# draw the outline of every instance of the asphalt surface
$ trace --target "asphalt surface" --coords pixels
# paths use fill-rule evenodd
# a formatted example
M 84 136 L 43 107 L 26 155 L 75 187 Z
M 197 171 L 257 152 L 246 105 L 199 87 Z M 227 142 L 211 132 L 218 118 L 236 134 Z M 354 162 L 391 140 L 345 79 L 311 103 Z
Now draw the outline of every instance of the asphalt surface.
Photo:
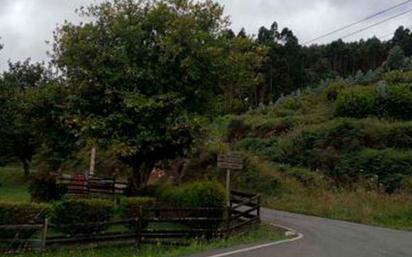
M 283 225 L 294 229 L 303 234 L 303 238 L 293 242 L 270 246 L 245 252 L 232 254 L 223 256 L 236 257 L 412 257 L 412 232 L 401 231 L 345 222 L 278 211 L 263 209 L 261 214 L 264 221 Z M 251 247 L 249 246 L 236 247 L 238 248 L 218 250 L 197 255 L 197 257 L 217 256 L 244 248 Z

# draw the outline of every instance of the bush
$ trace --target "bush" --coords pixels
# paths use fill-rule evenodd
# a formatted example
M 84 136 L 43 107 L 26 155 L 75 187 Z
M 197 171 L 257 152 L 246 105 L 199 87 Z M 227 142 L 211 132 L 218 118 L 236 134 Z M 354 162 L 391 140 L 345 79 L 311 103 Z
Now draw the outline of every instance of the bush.
M 87 233 L 95 233 L 107 229 L 107 226 L 100 225 L 95 223 L 109 222 L 114 214 L 114 210 L 113 203 L 107 200 L 93 199 L 69 199 L 55 204 L 53 211 L 53 222 L 57 225 L 57 229 L 62 232 L 72 235 Z M 75 225 L 77 224 L 84 224 L 82 225 Z M 88 226 L 87 223 L 91 223 Z
M 370 115 L 375 115 L 376 113 L 377 94 L 374 88 L 370 87 L 360 87 L 359 86 L 344 90 L 338 95 L 336 103 L 336 116 L 347 117 L 362 118 L 366 117 Z
M 278 195 L 281 190 L 281 184 L 278 178 L 271 175 L 271 173 L 267 173 L 263 172 L 264 168 L 261 164 L 262 161 L 258 158 L 248 156 L 250 157 L 245 158 L 243 170 L 239 171 L 233 172 L 232 179 L 232 183 L 233 187 L 238 188 L 245 191 L 262 193 L 270 195 Z
M 401 85 L 399 86 L 395 86 L 389 87 L 389 96 L 384 104 L 387 108 L 387 116 L 394 117 L 400 119 L 408 120 L 412 119 L 412 90 L 411 86 Z
M 336 101 L 337 98 L 340 92 L 344 90 L 344 89 L 348 87 L 348 85 L 346 82 L 342 81 L 332 82 L 324 91 L 324 94 L 328 101 Z
M 178 187 L 166 187 L 161 194 L 160 198 L 163 204 L 167 204 L 176 207 L 190 208 L 203 207 L 224 207 L 225 199 L 225 192 L 224 188 L 220 183 L 212 181 L 201 181 L 188 184 Z
M 239 148 L 246 150 L 253 153 L 254 154 L 260 155 L 268 158 L 272 158 L 275 153 L 276 149 L 275 148 L 277 144 L 277 143 L 276 139 L 272 139 L 268 140 L 256 138 L 247 138 L 240 141 L 235 145 Z
M 140 213 L 140 208 L 143 208 L 152 207 L 156 204 L 156 200 L 155 198 L 147 197 L 128 197 L 130 198 L 126 198 L 122 199 L 121 206 L 121 215 L 123 219 L 128 219 L 126 220 L 139 218 Z M 137 229 L 137 226 L 136 222 L 130 222 L 128 227 L 133 231 Z M 143 229 L 147 227 L 148 226 L 148 222 L 146 222 L 141 225 Z M 147 214 L 142 212 L 143 216 Z
M 64 186 L 57 184 L 57 180 L 56 176 L 46 173 L 40 172 L 42 173 L 35 174 L 31 179 L 29 187 L 29 193 L 30 191 L 32 201 L 41 202 L 47 202 L 56 200 L 60 200 L 67 190 Z
M 26 203 L 22 203 L 0 202 L 0 225 L 8 225 L 31 224 L 42 224 L 47 216 L 49 212 L 49 206 L 44 204 Z M 4 230 L 0 230 L 0 238 L 5 239 L 9 239 L 14 238 L 17 233 L 20 239 L 27 239 L 31 237 L 37 230 L 31 230 L 17 231 L 10 230 L 6 231 Z
M 163 191 L 160 197 L 160 200 L 163 205 L 179 208 L 221 208 L 214 211 L 209 211 L 206 213 L 202 211 L 182 211 L 178 213 L 175 211 L 171 213 L 166 212 L 162 212 L 162 216 L 193 217 L 204 217 L 223 218 L 223 208 L 225 204 L 225 192 L 224 188 L 220 183 L 212 181 L 200 181 L 177 187 L 166 187 Z M 187 225 L 193 228 L 209 228 L 213 227 L 216 228 L 220 225 L 220 221 L 199 221 L 193 222 L 184 222 L 184 225 Z M 209 233 L 207 237 L 211 236 Z
M 406 120 L 412 119 L 412 88 L 407 85 L 393 85 L 383 89 L 379 87 L 356 87 L 342 91 L 336 102 L 336 116 L 359 118 L 363 118 L 371 115 L 381 117 L 391 117 Z
M 399 148 L 406 149 L 412 147 L 412 122 L 391 122 L 383 120 L 375 119 L 353 120 L 355 119 L 335 119 L 325 124 L 304 127 L 280 138 L 278 142 L 278 153 L 272 160 L 303 166 L 308 166 L 309 158 L 313 157 L 317 159 L 321 158 L 317 152 L 321 151 L 342 153 L 356 151 L 360 150 L 365 147 L 379 149 L 388 148 Z
M 385 81 L 386 81 L 390 84 L 408 83 L 412 82 L 412 72 L 404 72 L 397 70 L 396 71 L 392 71 L 385 73 L 383 77 Z
M 243 119 L 238 118 L 234 118 L 229 121 L 226 131 L 226 138 L 228 142 L 232 142 L 236 141 L 245 137 L 250 129 L 250 126 L 247 125 Z
M 393 192 L 403 187 L 403 181 L 407 181 L 412 174 L 412 151 L 401 151 L 393 149 L 378 150 L 372 149 L 366 149 L 359 152 L 352 153 L 342 157 L 341 160 L 337 166 L 334 174 L 344 182 L 356 180 L 362 178 L 377 177 L 377 181 L 384 186 L 387 192 Z

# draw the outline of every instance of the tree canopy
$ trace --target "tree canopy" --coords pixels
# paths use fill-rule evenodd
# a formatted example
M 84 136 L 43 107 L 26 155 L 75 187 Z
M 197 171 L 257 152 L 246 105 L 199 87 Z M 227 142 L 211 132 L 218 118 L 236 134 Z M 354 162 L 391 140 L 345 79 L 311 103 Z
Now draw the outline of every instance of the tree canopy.
M 158 161 L 182 155 L 189 149 L 195 139 L 198 126 L 198 115 L 212 115 L 216 106 L 228 100 L 217 96 L 228 95 L 229 103 L 228 109 L 243 108 L 253 101 L 253 97 L 250 93 L 261 81 L 258 71 L 264 55 L 264 49 L 259 50 L 257 45 L 249 37 L 228 37 L 228 20 L 223 15 L 223 7 L 211 1 L 200 2 L 182 0 L 144 1 L 118 0 L 113 3 L 108 2 L 81 10 L 80 14 L 93 20 L 79 25 L 66 23 L 55 32 L 55 39 L 53 61 L 62 72 L 67 84 L 68 94 L 65 103 L 67 107 L 67 124 L 81 137 L 86 138 L 94 144 L 105 145 L 115 149 L 120 159 L 133 168 L 135 189 L 145 183 L 151 170 Z

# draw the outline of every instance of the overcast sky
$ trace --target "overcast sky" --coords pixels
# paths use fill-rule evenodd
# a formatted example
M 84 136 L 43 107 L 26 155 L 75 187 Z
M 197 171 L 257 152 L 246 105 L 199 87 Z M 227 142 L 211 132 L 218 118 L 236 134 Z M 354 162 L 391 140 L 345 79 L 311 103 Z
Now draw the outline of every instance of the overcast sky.
M 237 31 L 244 26 L 249 34 L 255 34 L 260 26 L 269 26 L 273 21 L 277 21 L 280 27 L 289 27 L 298 37 L 300 42 L 304 42 L 335 29 L 366 17 L 377 12 L 405 1 L 406 0 L 219 0 L 225 7 L 226 14 L 231 16 L 232 28 Z M 14 61 L 23 60 L 30 57 L 33 61 L 47 60 L 46 51 L 51 48 L 44 41 L 52 41 L 52 32 L 57 24 L 61 24 L 66 20 L 78 23 L 79 19 L 73 10 L 82 5 L 88 5 L 94 2 L 99 2 L 103 0 L 0 0 L 0 43 L 4 44 L 4 48 L 0 53 L 0 71 L 6 69 L 8 60 Z M 346 40 L 356 40 L 362 37 L 367 38 L 375 35 L 379 37 L 387 35 L 392 32 L 400 25 L 411 26 L 412 12 L 404 16 L 395 19 Z M 318 43 L 323 43 L 338 39 L 339 37 L 385 19 L 412 8 L 412 0 L 411 2 L 386 14 L 343 32 L 324 39 Z

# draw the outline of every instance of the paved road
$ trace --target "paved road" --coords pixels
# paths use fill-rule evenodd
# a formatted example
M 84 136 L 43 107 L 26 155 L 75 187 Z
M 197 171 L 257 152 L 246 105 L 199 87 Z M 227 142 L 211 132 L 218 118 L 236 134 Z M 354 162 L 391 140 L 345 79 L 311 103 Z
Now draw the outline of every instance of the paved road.
M 234 257 L 412 257 L 412 232 L 400 231 L 369 226 L 308 216 L 264 209 L 262 212 L 262 217 L 264 221 L 284 225 L 295 229 L 305 236 L 301 239 L 294 242 L 271 246 L 247 252 L 234 254 L 227 256 Z M 198 256 L 212 256 L 237 249 L 229 249 L 221 251 L 217 251 L 203 254 Z

